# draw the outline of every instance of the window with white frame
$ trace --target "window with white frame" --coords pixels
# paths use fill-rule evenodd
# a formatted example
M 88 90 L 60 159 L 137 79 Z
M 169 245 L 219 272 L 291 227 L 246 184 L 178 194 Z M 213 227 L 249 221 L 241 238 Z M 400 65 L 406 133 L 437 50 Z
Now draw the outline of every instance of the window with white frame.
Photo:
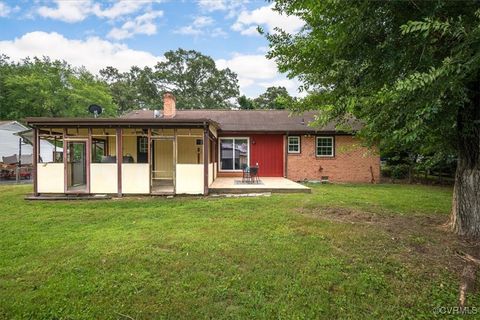
M 333 157 L 334 155 L 334 141 L 333 137 L 325 137 L 319 136 L 317 137 L 316 138 L 316 156 L 321 157 Z
M 225 171 L 237 171 L 242 170 L 243 167 L 248 166 L 249 160 L 249 143 L 248 138 L 233 138 L 219 138 L 220 148 L 220 170 Z
M 148 138 L 146 137 L 140 137 L 140 139 L 138 141 L 138 152 L 145 153 L 149 152 L 148 151 Z
M 288 153 L 300 153 L 300 137 L 298 136 L 289 136 L 288 139 Z

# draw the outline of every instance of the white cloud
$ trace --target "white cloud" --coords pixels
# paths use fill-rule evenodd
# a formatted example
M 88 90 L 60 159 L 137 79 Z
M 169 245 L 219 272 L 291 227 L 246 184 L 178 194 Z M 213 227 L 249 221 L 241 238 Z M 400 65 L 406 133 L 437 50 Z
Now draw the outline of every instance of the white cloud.
M 221 37 L 225 38 L 229 35 L 221 28 L 215 28 L 211 31 L 210 35 L 213 37 Z
M 191 24 L 179 28 L 174 30 L 173 32 L 179 34 L 193 36 L 208 35 L 212 37 L 227 37 L 227 33 L 221 28 L 217 27 L 212 29 L 211 26 L 215 25 L 215 20 L 208 16 L 198 16 L 193 19 Z
M 42 6 L 37 9 L 37 12 L 40 16 L 70 23 L 73 23 L 82 21 L 90 15 L 94 15 L 100 18 L 106 18 L 112 20 L 135 13 L 147 7 L 158 0 L 121 0 L 106 8 L 101 6 L 99 3 L 96 3 L 91 0 L 55 0 L 55 6 Z
M 269 79 L 275 77 L 277 74 L 277 67 L 274 61 L 266 59 L 265 55 L 249 55 L 235 54 L 232 58 L 227 60 L 223 59 L 220 59 L 216 61 L 218 65 L 222 68 L 228 67 L 239 75 L 239 77 L 251 79 Z
M 225 10 L 227 9 L 227 5 L 226 0 L 199 0 L 198 3 L 199 7 L 209 12 L 220 10 Z
M 263 53 L 265 53 L 270 49 L 266 46 L 261 46 L 257 48 L 257 51 Z
M 227 11 L 226 18 L 232 18 L 236 16 L 241 11 L 245 10 L 245 4 L 248 3 L 248 0 L 198 0 L 198 4 L 201 10 L 206 12 L 223 11 Z
M 1 1 L 0 2 L 0 17 L 7 17 L 12 13 L 16 12 L 20 10 L 21 9 L 17 6 L 13 8 L 8 5 L 5 3 Z
M 199 16 L 195 18 L 193 22 L 193 26 L 200 28 L 211 25 L 215 22 L 214 21 L 211 17 L 205 16 Z
M 78 22 L 83 20 L 90 14 L 92 7 L 92 3 L 90 0 L 82 1 L 66 1 L 56 0 L 56 7 L 50 7 L 44 6 L 40 7 L 37 11 L 40 16 L 53 19 L 71 23 Z
M 276 27 L 290 33 L 294 33 L 300 31 L 304 23 L 301 19 L 295 16 L 290 16 L 282 15 L 273 10 L 274 4 L 266 6 L 249 11 L 242 11 L 237 18 L 236 22 L 232 25 L 232 29 L 239 32 L 244 35 L 259 35 L 256 29 L 258 25 L 265 27 L 268 32 L 272 33 Z
M 284 86 L 292 96 L 301 96 L 304 94 L 298 92 L 299 84 L 297 80 L 292 80 L 288 79 L 283 75 L 278 72 L 277 67 L 274 61 L 268 59 L 263 55 L 250 54 L 245 55 L 236 53 L 231 59 L 220 59 L 216 60 L 217 67 L 221 69 L 228 67 L 238 75 L 239 84 L 241 93 L 251 97 L 255 97 L 264 92 L 267 87 L 274 86 Z
M 175 30 L 172 32 L 179 34 L 186 35 L 197 36 L 203 34 L 203 31 L 199 29 L 197 29 L 191 25 L 188 25 Z
M 272 86 L 281 87 L 285 87 L 289 93 L 290 95 L 295 96 L 304 97 L 308 93 L 304 92 L 299 92 L 298 89 L 301 84 L 297 79 L 293 79 L 283 78 L 280 77 L 271 81 L 261 82 L 257 83 L 265 89 Z
M 114 43 L 94 37 L 82 40 L 67 39 L 62 35 L 55 32 L 49 33 L 38 31 L 25 34 L 21 37 L 13 40 L 0 41 L 0 48 L 2 48 L 2 53 L 17 61 L 23 58 L 37 56 L 37 57 L 48 56 L 53 59 L 58 59 L 65 60 L 74 66 L 84 66 L 91 72 L 96 73 L 101 69 L 107 66 L 112 66 L 117 68 L 121 71 L 127 71 L 132 65 L 145 66 L 153 66 L 159 61 L 163 60 L 163 57 L 155 56 L 148 52 L 144 51 L 134 50 L 123 44 L 118 44 Z
M 151 3 L 151 1 L 140 1 L 119 1 L 109 8 L 105 9 L 101 9 L 100 5 L 96 4 L 93 9 L 93 13 L 99 17 L 102 17 L 110 19 L 115 19 L 118 17 L 128 15 L 134 13 L 138 11 L 146 5 Z
M 132 20 L 129 20 L 123 24 L 120 28 L 114 28 L 109 32 L 108 37 L 118 40 L 129 38 L 136 34 L 141 34 L 152 35 L 157 32 L 157 27 L 155 23 L 155 19 L 163 16 L 163 11 L 152 11 L 136 17 Z

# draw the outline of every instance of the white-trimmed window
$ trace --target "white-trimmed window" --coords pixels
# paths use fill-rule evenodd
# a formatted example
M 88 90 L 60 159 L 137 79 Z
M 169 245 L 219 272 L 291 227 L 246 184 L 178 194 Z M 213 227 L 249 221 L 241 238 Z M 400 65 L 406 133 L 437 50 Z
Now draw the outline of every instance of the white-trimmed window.
M 300 136 L 288 136 L 288 153 L 292 153 L 296 154 L 300 153 L 301 148 L 300 143 Z
M 140 139 L 138 141 L 138 152 L 144 153 L 148 153 L 148 138 L 146 137 L 140 137 Z
M 231 138 L 219 138 L 219 142 L 220 146 L 219 150 L 220 168 L 221 171 L 241 171 L 243 167 L 248 166 L 249 162 L 249 138 L 245 137 L 233 137 Z
M 319 157 L 333 157 L 334 155 L 334 138 L 330 136 L 317 136 L 316 139 L 316 156 Z

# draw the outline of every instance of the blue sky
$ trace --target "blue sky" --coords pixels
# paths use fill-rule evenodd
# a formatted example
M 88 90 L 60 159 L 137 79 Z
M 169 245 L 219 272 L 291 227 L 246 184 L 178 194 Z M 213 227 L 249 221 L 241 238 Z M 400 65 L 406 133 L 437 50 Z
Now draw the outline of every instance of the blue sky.
M 254 97 L 265 91 L 266 87 L 273 85 L 285 86 L 292 95 L 303 95 L 297 91 L 298 82 L 278 73 L 274 62 L 268 60 L 264 57 L 268 42 L 255 31 L 258 24 L 271 33 L 276 26 L 290 32 L 297 32 L 303 24 L 298 18 L 282 16 L 272 10 L 272 3 L 256 0 L 130 0 L 118 1 L 80 0 L 22 1 L 0 0 L 0 52 L 16 60 L 29 56 L 40 56 L 45 55 L 58 59 L 63 59 L 76 66 L 83 65 L 94 73 L 109 64 L 124 71 L 133 65 L 143 66 L 147 65 L 152 66 L 163 57 L 164 52 L 180 48 L 196 50 L 212 57 L 220 68 L 229 67 L 238 74 L 241 93 Z

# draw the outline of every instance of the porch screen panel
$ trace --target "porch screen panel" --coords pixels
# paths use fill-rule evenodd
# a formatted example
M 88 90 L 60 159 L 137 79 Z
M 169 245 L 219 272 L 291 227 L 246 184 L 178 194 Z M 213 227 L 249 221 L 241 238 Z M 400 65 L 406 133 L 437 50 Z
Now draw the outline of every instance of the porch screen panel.
M 116 130 L 109 128 L 93 128 L 92 131 L 91 156 L 91 163 L 117 163 L 116 140 Z
M 23 159 L 24 155 L 22 155 L 22 164 L 28 164 L 31 162 L 36 161 L 42 163 L 63 163 L 63 128 L 43 128 L 39 130 L 39 137 L 40 141 L 39 148 L 39 157 L 35 160 Z M 28 153 L 23 151 L 22 153 Z M 25 158 L 29 156 L 25 155 Z

